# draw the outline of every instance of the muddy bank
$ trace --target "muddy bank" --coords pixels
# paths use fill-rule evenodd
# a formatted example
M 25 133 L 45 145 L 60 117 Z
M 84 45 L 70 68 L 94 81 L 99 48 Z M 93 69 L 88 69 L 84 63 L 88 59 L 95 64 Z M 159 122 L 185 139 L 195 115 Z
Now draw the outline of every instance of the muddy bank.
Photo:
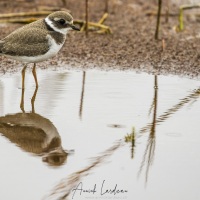
M 111 27 L 113 34 L 109 35 L 104 35 L 93 32 L 89 33 L 88 39 L 84 33 L 71 32 L 61 52 L 54 58 L 45 62 L 38 64 L 38 67 L 45 68 L 51 67 L 60 69 L 62 67 L 71 69 L 84 70 L 91 69 L 114 70 L 131 70 L 144 71 L 149 73 L 168 74 L 176 74 L 185 76 L 196 77 L 200 76 L 200 19 L 191 14 L 195 11 L 187 11 L 184 19 L 185 25 L 185 31 L 176 34 L 175 27 L 178 23 L 178 18 L 176 15 L 178 12 L 178 7 L 174 5 L 170 4 L 170 12 L 174 15 L 169 17 L 168 23 L 166 23 L 164 15 L 161 20 L 160 40 L 155 41 L 154 38 L 156 19 L 156 15 L 149 15 L 149 13 L 154 13 L 157 8 L 155 3 L 149 2 L 142 0 L 126 0 L 122 1 L 118 0 L 110 0 L 109 7 L 109 16 L 105 24 Z M 38 6 L 47 5 L 46 1 L 39 1 L 35 0 L 28 3 L 22 4 L 7 3 L 6 5 L 1 4 L 0 11 L 2 13 L 9 10 L 14 12 L 36 10 Z M 104 1 L 89 0 L 90 17 L 90 21 L 98 21 L 101 17 L 104 11 Z M 71 12 L 75 19 L 84 19 L 84 1 L 79 1 L 67 0 L 67 7 Z M 0 59 L 0 71 L 3 73 L 7 71 L 17 71 L 21 69 L 22 64 L 1 56 Z M 20 24 L 0 24 L 0 38 L 4 37 L 12 31 L 21 26 Z M 48 5 L 62 6 L 62 1 L 48 1 Z M 162 39 L 165 38 L 165 51 L 162 50 Z M 7 5 L 8 10 L 4 9 Z M 162 11 L 165 12 L 165 6 Z

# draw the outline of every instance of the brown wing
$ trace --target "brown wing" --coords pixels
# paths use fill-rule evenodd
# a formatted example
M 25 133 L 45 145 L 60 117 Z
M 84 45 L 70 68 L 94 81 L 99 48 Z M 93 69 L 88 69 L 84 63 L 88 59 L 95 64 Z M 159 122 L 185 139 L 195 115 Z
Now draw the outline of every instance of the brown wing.
M 42 153 L 43 151 L 43 146 L 42 146 L 44 142 L 46 137 L 46 133 L 41 129 L 29 126 L 30 127 L 26 126 L 12 125 L 4 123 L 0 123 L 0 133 L 7 138 L 13 143 L 25 150 L 25 151 L 35 153 Z
M 42 29 L 36 28 L 26 27 L 28 28 L 23 27 L 19 29 L 18 29 L 12 33 L 2 40 L 0 46 L 1 46 L 0 50 L 2 54 L 14 56 L 32 56 L 44 54 L 49 50 L 49 45 L 48 40 L 46 36 L 47 32 Z

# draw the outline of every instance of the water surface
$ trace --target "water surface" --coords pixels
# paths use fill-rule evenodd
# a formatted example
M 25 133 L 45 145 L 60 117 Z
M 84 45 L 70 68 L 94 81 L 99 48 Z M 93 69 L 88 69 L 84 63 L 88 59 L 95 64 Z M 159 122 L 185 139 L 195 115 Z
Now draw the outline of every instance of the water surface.
M 199 170 L 200 162 L 200 136 L 199 132 L 200 106 L 199 96 L 200 81 L 183 78 L 138 74 L 131 72 L 101 72 L 97 71 L 79 72 L 38 71 L 39 88 L 36 94 L 34 106 L 35 113 L 32 113 L 31 99 L 35 91 L 34 80 L 31 73 L 27 73 L 26 80 L 26 87 L 24 93 L 24 109 L 26 113 L 22 113 L 20 108 L 21 94 L 21 74 L 1 76 L 0 85 L 0 146 L 1 165 L 0 176 L 0 199 L 10 200 L 15 199 L 72 199 L 73 192 L 71 190 L 81 182 L 84 190 L 92 190 L 96 184 L 96 193 L 76 192 L 73 198 L 78 200 L 87 199 L 128 199 L 153 200 L 157 199 L 168 200 L 200 199 L 200 174 Z M 117 189 L 125 191 L 116 194 L 104 193 L 106 189 L 113 190 L 117 184 Z M 55 149 L 60 148 L 57 157 L 51 152 Z M 57 138 L 49 145 L 52 138 Z M 43 148 L 46 144 L 49 148 Z

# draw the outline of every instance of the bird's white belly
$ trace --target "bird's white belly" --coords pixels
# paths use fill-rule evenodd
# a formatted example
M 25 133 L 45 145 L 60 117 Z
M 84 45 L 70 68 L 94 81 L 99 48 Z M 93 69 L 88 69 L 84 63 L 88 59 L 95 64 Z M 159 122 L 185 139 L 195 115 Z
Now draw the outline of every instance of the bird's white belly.
M 57 44 L 54 39 L 50 36 L 48 34 L 47 38 L 48 38 L 50 48 L 49 49 L 47 53 L 46 51 L 46 53 L 42 55 L 32 56 L 8 56 L 16 60 L 27 63 L 35 63 L 44 61 L 50 58 L 55 56 L 60 50 L 62 47 L 64 43 L 64 42 L 61 44 Z

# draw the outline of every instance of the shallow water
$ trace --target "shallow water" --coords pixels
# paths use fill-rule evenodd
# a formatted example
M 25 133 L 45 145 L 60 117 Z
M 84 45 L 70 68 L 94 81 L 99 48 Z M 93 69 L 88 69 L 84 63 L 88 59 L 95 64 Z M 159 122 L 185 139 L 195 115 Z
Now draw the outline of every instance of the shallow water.
M 0 83 L 0 144 L 1 167 L 0 174 L 0 199 L 8 200 L 15 199 L 27 199 L 31 200 L 42 199 L 107 199 L 174 200 L 200 199 L 200 174 L 199 170 L 200 162 L 200 141 L 199 126 L 200 110 L 199 91 L 200 85 L 199 81 L 176 77 L 156 76 L 144 74 L 138 74 L 131 72 L 111 72 L 89 71 L 85 73 L 81 72 L 38 71 L 39 88 L 36 94 L 35 102 L 31 105 L 31 99 L 35 90 L 34 80 L 30 72 L 26 75 L 26 87 L 24 93 L 24 109 L 26 113 L 22 113 L 20 108 L 21 94 L 21 74 L 1 76 Z M 52 143 L 53 147 L 47 147 L 53 138 L 57 138 L 57 146 Z M 89 192 L 72 189 L 81 188 Z M 35 113 L 31 113 L 33 104 Z M 95 192 L 91 192 L 96 185 Z M 117 190 L 113 191 L 117 184 Z M 116 193 L 119 188 L 120 192 Z

